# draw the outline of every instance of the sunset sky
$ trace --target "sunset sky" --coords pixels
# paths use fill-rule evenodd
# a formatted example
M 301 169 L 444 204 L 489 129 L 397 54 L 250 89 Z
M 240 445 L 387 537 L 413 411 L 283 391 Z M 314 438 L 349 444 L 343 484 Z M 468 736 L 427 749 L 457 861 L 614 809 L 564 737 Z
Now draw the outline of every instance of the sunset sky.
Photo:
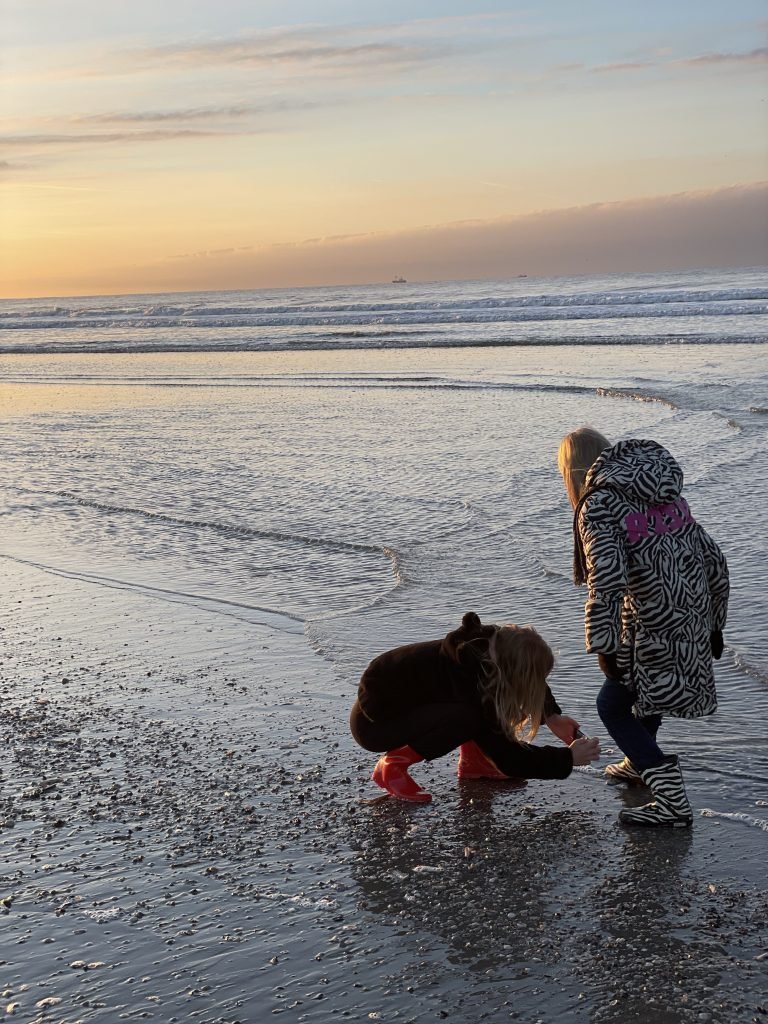
M 0 203 L 1 297 L 281 286 L 387 280 L 397 273 L 418 280 L 756 264 L 768 261 L 768 138 L 765 0 L 617 3 L 613 0 L 547 0 L 526 6 L 503 2 L 292 0 L 1 0 Z

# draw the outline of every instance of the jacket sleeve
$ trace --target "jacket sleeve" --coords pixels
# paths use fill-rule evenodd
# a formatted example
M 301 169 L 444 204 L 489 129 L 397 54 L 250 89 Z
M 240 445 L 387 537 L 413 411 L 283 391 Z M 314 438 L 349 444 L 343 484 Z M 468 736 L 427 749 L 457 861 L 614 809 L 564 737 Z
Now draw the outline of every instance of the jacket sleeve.
M 485 734 L 480 740 L 479 745 L 483 751 L 506 776 L 527 779 L 533 778 L 544 779 L 563 779 L 569 776 L 573 769 L 573 758 L 569 747 L 537 746 L 523 742 L 516 742 L 509 740 L 496 730 Z
M 489 701 L 481 700 L 479 705 L 482 718 L 482 729 L 475 735 L 474 740 L 503 773 L 513 778 L 563 779 L 569 776 L 573 768 L 573 759 L 570 749 L 564 746 L 538 746 L 525 742 L 508 738 L 500 729 L 495 710 Z
M 555 714 L 562 714 L 562 710 L 549 687 L 547 685 L 543 713 L 545 718 Z
M 704 562 L 711 602 L 711 629 L 722 631 L 726 625 L 729 595 L 729 574 L 726 560 L 720 548 L 703 528 L 700 532 Z
M 578 524 L 586 560 L 588 597 L 585 607 L 585 639 L 587 651 L 591 653 L 614 653 L 620 648 L 621 612 L 627 585 L 627 563 L 624 534 L 618 521 L 608 503 L 610 499 L 600 493 L 586 501 L 581 511 Z

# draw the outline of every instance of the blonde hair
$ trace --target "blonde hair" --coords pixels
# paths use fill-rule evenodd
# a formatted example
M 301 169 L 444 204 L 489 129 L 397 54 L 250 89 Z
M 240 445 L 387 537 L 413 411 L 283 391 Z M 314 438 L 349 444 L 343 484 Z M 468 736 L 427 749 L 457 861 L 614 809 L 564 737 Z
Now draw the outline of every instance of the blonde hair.
M 542 720 L 547 690 L 546 678 L 554 666 L 554 657 L 550 648 L 533 627 L 509 624 L 498 627 L 488 647 L 488 654 L 483 660 L 484 677 L 480 683 L 480 690 L 484 699 L 492 703 L 504 734 L 511 740 L 533 740 Z M 527 732 L 523 737 L 523 729 L 527 724 Z
M 563 478 L 564 484 L 572 507 L 576 507 L 585 490 L 585 481 L 590 468 L 602 451 L 611 446 L 609 441 L 595 429 L 588 427 L 581 427 L 565 436 L 561 442 L 558 453 L 558 468 Z

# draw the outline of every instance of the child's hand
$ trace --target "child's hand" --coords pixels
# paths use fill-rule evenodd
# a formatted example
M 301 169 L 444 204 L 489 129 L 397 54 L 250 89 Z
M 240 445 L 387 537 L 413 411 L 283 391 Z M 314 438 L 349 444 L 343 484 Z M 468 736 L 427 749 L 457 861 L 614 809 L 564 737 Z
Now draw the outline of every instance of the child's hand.
M 545 723 L 552 733 L 566 745 L 570 745 L 576 737 L 580 727 L 578 723 L 571 717 L 560 714 L 553 714 L 545 719 Z
M 589 738 L 585 737 L 576 740 L 570 744 L 569 748 L 572 754 L 574 766 L 584 766 L 597 759 L 600 755 L 600 746 L 597 738 Z

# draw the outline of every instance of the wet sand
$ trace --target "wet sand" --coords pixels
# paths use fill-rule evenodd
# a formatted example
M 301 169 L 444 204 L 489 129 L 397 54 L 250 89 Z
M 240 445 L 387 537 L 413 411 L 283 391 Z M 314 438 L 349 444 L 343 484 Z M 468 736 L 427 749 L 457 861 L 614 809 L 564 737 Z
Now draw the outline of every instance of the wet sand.
M 616 826 L 616 811 L 635 794 L 605 785 L 597 770 L 578 771 L 566 782 L 458 783 L 452 758 L 413 771 L 435 794 L 434 804 L 421 808 L 379 797 L 369 777 L 373 759 L 348 738 L 346 721 L 354 687 L 297 636 L 182 605 L 55 576 L 3 559 L 4 591 L 0 672 L 0 1008 L 13 1020 L 57 1022 L 134 1020 L 224 1022 L 300 1021 L 586 1021 L 602 1024 L 768 1021 L 768 891 L 764 878 L 768 835 L 758 824 L 698 816 L 691 833 L 629 831 Z M 755 806 L 755 819 L 768 818 L 767 808 Z

